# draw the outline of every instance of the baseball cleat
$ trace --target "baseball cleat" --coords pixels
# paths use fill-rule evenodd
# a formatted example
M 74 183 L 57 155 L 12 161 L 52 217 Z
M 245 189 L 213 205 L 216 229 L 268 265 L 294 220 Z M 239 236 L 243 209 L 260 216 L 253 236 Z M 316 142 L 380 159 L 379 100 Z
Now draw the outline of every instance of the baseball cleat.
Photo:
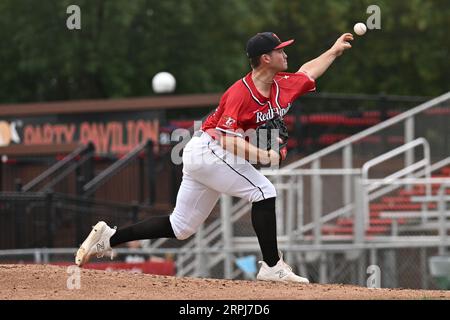
M 76 254 L 75 263 L 79 266 L 81 266 L 88 262 L 91 256 L 95 254 L 97 255 L 97 258 L 101 258 L 106 254 L 110 254 L 112 260 L 112 249 L 110 245 L 110 238 L 115 234 L 116 230 L 115 228 L 110 228 L 104 221 L 100 221 L 95 225 L 90 233 L 86 239 L 82 244 L 78 250 Z
M 261 267 L 257 275 L 257 280 L 266 281 L 289 282 L 303 283 L 306 284 L 310 281 L 306 278 L 301 277 L 297 275 L 293 272 L 291 267 L 283 261 L 281 253 L 280 255 L 280 259 L 276 265 L 270 268 L 264 261 L 259 261 Z

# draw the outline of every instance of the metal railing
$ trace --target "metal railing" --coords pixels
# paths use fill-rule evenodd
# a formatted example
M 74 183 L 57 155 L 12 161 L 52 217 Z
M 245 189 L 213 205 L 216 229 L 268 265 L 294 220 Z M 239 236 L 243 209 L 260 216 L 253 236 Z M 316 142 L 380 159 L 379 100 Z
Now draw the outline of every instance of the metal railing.
M 83 196 L 91 196 L 96 190 L 124 168 L 135 159 L 138 158 L 141 153 L 145 151 L 147 162 L 147 177 L 149 185 L 148 203 L 152 204 L 155 197 L 155 164 L 153 150 L 153 143 L 151 140 L 147 140 L 137 146 L 122 158 L 115 162 L 85 184 L 82 188 Z
M 359 159 L 354 155 L 357 144 L 373 135 L 400 123 L 403 127 L 404 145 L 393 151 L 386 149 L 379 150 L 379 154 L 372 155 L 363 162 L 370 164 L 369 160 L 384 153 L 384 157 L 392 157 L 401 153 L 405 154 L 402 168 L 387 176 L 389 178 L 408 176 L 417 178 L 429 176 L 430 172 L 444 166 L 446 162 L 437 162 L 432 166 L 430 147 L 425 138 L 415 140 L 419 131 L 415 125 L 415 117 L 424 113 L 449 101 L 450 96 L 449 92 L 344 140 L 305 158 L 288 165 L 278 170 L 262 170 L 272 180 L 277 190 L 277 222 L 279 239 L 284 248 L 290 252 L 290 248 L 299 248 L 295 241 L 303 241 L 309 246 L 319 247 L 326 246 L 328 241 L 337 242 L 345 241 L 353 246 L 360 246 L 368 239 L 364 235 L 364 231 L 354 229 L 355 234 L 351 237 L 333 236 L 325 236 L 322 231 L 322 226 L 344 216 L 353 217 L 357 220 L 356 224 L 365 226 L 368 219 L 355 213 L 357 206 L 364 208 L 364 200 L 360 196 L 360 190 L 355 183 L 355 177 L 360 179 L 362 166 L 355 165 Z M 230 265 L 233 257 L 226 248 L 231 247 L 230 237 L 237 239 L 233 234 L 233 228 L 238 227 L 240 218 L 236 219 L 238 211 L 241 218 L 252 207 L 241 200 L 234 210 L 230 199 L 225 196 L 221 198 L 221 220 L 214 221 L 206 233 L 200 232 L 195 236 L 204 239 L 189 243 L 194 248 L 196 243 L 202 246 L 201 251 L 206 252 L 214 240 L 216 247 L 221 245 L 225 253 L 222 257 L 224 263 L 225 277 L 231 277 Z M 341 198 L 330 211 L 324 205 L 324 200 L 328 200 L 330 191 L 325 191 L 331 187 L 343 194 Z M 325 157 L 335 154 L 341 151 L 341 157 L 334 157 L 342 164 L 337 167 L 323 168 L 321 163 Z M 414 149 L 421 145 L 424 149 L 424 160 L 415 162 Z M 335 183 L 324 183 L 324 177 L 336 178 L 340 179 L 340 186 Z M 389 186 L 380 190 L 374 195 L 379 196 L 395 189 L 395 187 Z M 253 250 L 258 251 L 257 243 L 254 237 L 250 237 L 248 243 Z M 195 270 L 195 259 L 186 258 L 180 265 L 185 261 L 190 261 L 188 270 Z M 287 258 L 288 262 L 292 262 L 293 256 L 288 253 Z M 306 219 L 306 212 L 311 213 L 310 221 Z M 221 233 L 223 237 L 222 242 L 216 242 Z M 215 238 L 207 238 L 207 234 L 215 234 Z M 307 187 L 308 181 L 311 185 L 308 191 Z M 313 235 L 306 236 L 311 230 Z
M 410 175 L 421 168 L 425 169 L 424 177 L 430 178 L 431 170 L 430 147 L 426 139 L 422 138 L 418 138 L 401 146 L 379 156 L 368 161 L 362 166 L 361 173 L 361 179 L 364 181 L 369 181 L 369 170 L 373 167 L 378 165 L 390 159 L 420 146 L 423 146 L 423 159 L 408 166 L 382 179 L 383 183 L 372 182 L 364 187 L 360 197 L 367 202 L 366 203 L 363 209 L 362 220 L 358 219 L 366 228 L 369 226 L 369 201 L 387 193 L 393 190 L 393 188 L 386 188 L 379 190 L 380 186 L 400 178 Z M 431 186 L 427 184 L 427 195 L 431 195 Z
M 432 203 L 437 203 L 437 210 L 431 213 L 427 205 L 422 206 L 421 210 L 404 212 L 400 211 L 382 212 L 382 217 L 388 217 L 396 221 L 396 219 L 412 219 L 427 217 L 424 219 L 420 219 L 418 226 L 410 227 L 407 225 L 401 229 L 402 233 L 408 233 L 409 230 L 419 231 L 417 230 L 436 231 L 438 235 L 439 246 L 439 255 L 445 255 L 448 238 L 447 234 L 450 229 L 450 224 L 446 221 L 449 216 L 445 203 L 450 202 L 450 198 L 446 195 L 445 190 L 450 187 L 450 178 L 433 178 L 427 177 L 425 178 L 399 178 L 394 180 L 390 179 L 362 179 L 360 184 L 361 188 L 359 192 L 362 194 L 367 194 L 373 185 L 381 186 L 382 185 L 404 186 L 409 185 L 420 185 L 430 189 L 430 193 L 417 199 L 425 204 Z M 357 206 L 355 212 L 367 212 L 370 203 L 370 199 L 366 198 L 366 202 L 358 203 L 363 206 Z M 364 232 L 366 225 L 359 221 L 356 227 L 358 230 L 354 233 L 358 233 L 360 238 Z M 391 241 L 396 241 L 400 230 L 396 224 Z M 438 185 L 439 189 L 436 196 L 431 195 L 431 185 Z M 437 224 L 431 221 L 437 218 Z
M 400 122 L 410 121 L 405 124 L 405 130 L 406 142 L 413 140 L 414 126 L 413 117 L 431 108 L 450 100 L 450 91 L 442 95 L 424 103 L 414 108 L 389 119 L 341 141 L 334 144 L 324 149 L 302 159 L 283 167 L 283 169 L 293 169 L 301 167 L 311 163 L 323 157 L 341 149 L 344 149 L 368 136 L 369 136 L 382 130 Z
M 443 182 L 438 192 L 438 200 L 439 222 L 438 220 L 439 226 L 439 233 L 441 241 L 441 245 L 439 247 L 439 255 L 443 256 L 448 253 L 446 248 L 445 243 L 448 237 L 449 224 L 446 218 L 446 209 L 447 211 L 446 205 L 450 200 L 449 198 L 445 196 L 445 190 L 450 187 L 450 178 L 447 182 Z
M 282 168 L 288 170 L 302 168 L 308 166 L 314 169 L 321 169 L 321 163 L 325 157 L 341 152 L 341 156 L 342 168 L 349 169 L 354 167 L 354 162 L 357 161 L 355 152 L 356 144 L 361 143 L 366 139 L 375 134 L 399 124 L 403 122 L 403 130 L 404 144 L 412 141 L 419 136 L 418 127 L 415 122 L 415 117 L 443 104 L 449 102 L 450 98 L 450 92 L 449 92 L 424 103 L 412 109 L 398 115 L 352 136 L 304 158 L 294 162 Z M 352 183 L 350 174 L 342 179 L 343 200 L 345 205 L 352 203 L 352 192 L 351 187 Z M 414 161 L 414 154 L 412 149 L 405 153 L 404 166 L 408 168 Z M 321 193 L 315 193 L 312 199 L 314 210 L 321 210 L 315 206 L 321 202 Z M 311 181 L 311 189 L 318 189 L 317 185 L 321 183 L 320 178 L 316 177 Z M 380 150 L 380 154 L 389 150 Z
M 21 188 L 21 191 L 25 192 L 29 192 L 38 187 L 42 183 L 48 179 L 50 179 L 52 176 L 66 167 L 66 168 L 63 172 L 58 174 L 54 179 L 39 191 L 48 191 L 52 188 L 59 182 L 66 177 L 72 172 L 87 162 L 91 160 L 95 152 L 95 148 L 92 142 L 87 144 L 79 147 L 71 153 L 66 156 L 61 160 L 57 162 Z M 79 162 L 77 159 L 81 157 L 82 158 Z
M 59 193 L 47 192 L 1 192 L 0 197 L 0 225 L 4 226 L 0 235 L 0 248 L 23 248 L 65 246 L 75 246 L 81 244 L 93 225 L 99 220 L 104 220 L 113 225 L 121 226 L 126 224 L 138 222 L 139 214 L 151 214 L 154 210 L 153 206 L 140 205 L 136 203 L 124 203 L 94 199 Z

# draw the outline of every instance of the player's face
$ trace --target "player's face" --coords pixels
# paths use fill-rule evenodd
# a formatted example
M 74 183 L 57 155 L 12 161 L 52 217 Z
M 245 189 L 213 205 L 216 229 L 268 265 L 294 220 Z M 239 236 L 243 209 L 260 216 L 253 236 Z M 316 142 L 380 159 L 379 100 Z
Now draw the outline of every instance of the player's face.
M 274 69 L 278 71 L 284 71 L 286 70 L 288 66 L 287 59 L 287 55 L 284 51 L 284 49 L 279 49 L 277 50 L 273 50 L 271 53 L 271 63 Z

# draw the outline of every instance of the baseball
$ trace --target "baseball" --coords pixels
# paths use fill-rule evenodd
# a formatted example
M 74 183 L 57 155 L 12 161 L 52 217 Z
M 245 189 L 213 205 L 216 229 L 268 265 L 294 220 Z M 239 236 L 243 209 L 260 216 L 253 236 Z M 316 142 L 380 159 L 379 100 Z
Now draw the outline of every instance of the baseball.
M 153 77 L 152 82 L 152 86 L 155 93 L 169 93 L 175 91 L 176 81 L 173 75 L 167 72 L 159 72 Z
M 353 27 L 355 33 L 360 36 L 364 35 L 366 33 L 367 29 L 366 25 L 363 23 L 359 22 L 354 25 L 354 29 Z

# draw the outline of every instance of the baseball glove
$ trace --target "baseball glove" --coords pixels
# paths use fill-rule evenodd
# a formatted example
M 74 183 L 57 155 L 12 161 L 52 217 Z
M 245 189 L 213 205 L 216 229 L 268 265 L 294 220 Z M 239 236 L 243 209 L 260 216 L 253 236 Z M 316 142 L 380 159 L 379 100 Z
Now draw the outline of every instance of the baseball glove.
M 282 118 L 278 116 L 276 116 L 257 128 L 256 131 L 257 137 L 258 147 L 265 150 L 274 150 L 279 152 L 280 156 L 280 162 L 286 158 L 287 154 L 287 150 L 288 130 Z M 278 140 L 274 137 L 272 137 L 272 130 L 278 130 Z

